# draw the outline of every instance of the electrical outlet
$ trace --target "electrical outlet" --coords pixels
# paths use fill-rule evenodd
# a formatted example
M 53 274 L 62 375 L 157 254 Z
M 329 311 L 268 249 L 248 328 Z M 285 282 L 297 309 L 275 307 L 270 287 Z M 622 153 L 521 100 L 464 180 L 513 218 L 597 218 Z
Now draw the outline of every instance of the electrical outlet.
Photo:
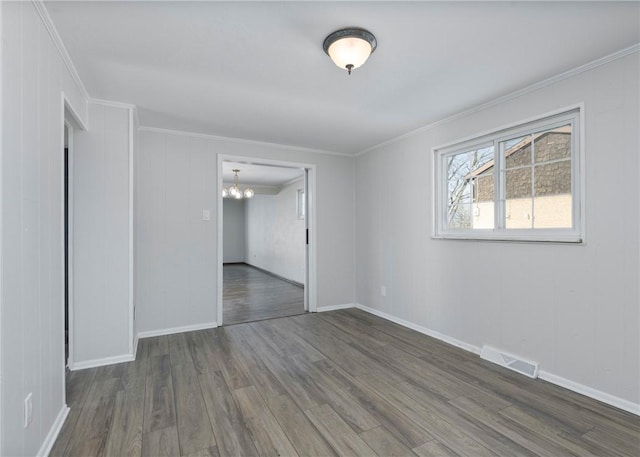
M 387 293 L 387 291 L 386 286 L 381 286 L 380 291 L 382 297 L 386 297 Z
M 27 428 L 31 422 L 33 417 L 33 412 L 32 393 L 29 393 L 25 399 L 24 402 L 24 428 Z

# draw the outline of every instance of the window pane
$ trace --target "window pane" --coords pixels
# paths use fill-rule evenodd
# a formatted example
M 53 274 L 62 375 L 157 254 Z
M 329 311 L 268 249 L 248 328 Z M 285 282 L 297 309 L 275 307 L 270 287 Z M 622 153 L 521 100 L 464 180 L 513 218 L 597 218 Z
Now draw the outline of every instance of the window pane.
M 562 161 L 549 163 L 535 166 L 535 193 L 536 197 L 546 195 L 571 194 L 571 160 L 564 160 Z
M 504 159 L 505 167 L 503 171 L 505 178 L 505 228 L 572 228 L 571 173 L 571 125 L 547 130 L 501 142 L 500 149 Z
M 471 186 L 469 182 L 465 183 L 462 183 L 460 188 L 456 188 L 456 194 L 451 197 L 449 212 L 449 228 L 472 228 L 471 213 Z
M 494 227 L 495 222 L 494 215 L 494 182 L 493 165 L 489 170 L 479 175 L 473 180 L 474 190 L 472 212 L 472 224 L 474 228 L 490 229 Z
M 523 168 L 519 168 L 505 171 L 505 185 L 506 189 L 505 196 L 505 228 L 532 228 L 533 207 L 531 166 Z
M 504 172 L 505 218 L 505 227 L 509 229 L 532 228 L 533 207 L 532 190 L 532 135 L 526 135 L 505 141 L 500 144 L 501 153 L 504 158 L 505 168 Z
M 494 153 L 493 146 L 485 148 L 478 149 L 449 156 L 447 160 L 447 212 L 449 228 L 493 228 L 493 164 Z
M 571 125 L 567 125 L 561 127 L 536 134 L 536 139 L 534 140 L 535 160 L 536 163 L 551 161 L 561 159 L 569 159 L 571 155 Z
M 506 168 L 512 168 L 520 166 L 531 165 L 531 135 L 526 135 L 528 136 L 521 137 L 506 141 L 502 143 L 502 149 L 505 159 Z
M 534 169 L 535 181 L 534 190 L 535 194 L 534 211 L 534 228 L 569 228 L 573 227 L 572 210 L 571 141 L 571 125 L 568 125 L 538 133 L 534 142 L 534 160 L 536 164 Z
M 506 199 L 529 198 L 532 196 L 532 175 L 531 167 L 514 169 L 505 171 L 505 182 L 506 190 L 505 195 Z
M 571 160 L 563 160 L 535 166 L 535 207 L 534 228 L 568 228 L 572 227 L 572 207 L 571 184 Z

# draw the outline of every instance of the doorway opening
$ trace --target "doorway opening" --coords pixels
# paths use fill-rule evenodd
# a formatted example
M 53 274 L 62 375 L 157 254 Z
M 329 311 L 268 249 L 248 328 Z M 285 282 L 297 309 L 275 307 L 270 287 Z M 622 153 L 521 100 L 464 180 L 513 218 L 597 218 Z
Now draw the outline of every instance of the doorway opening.
M 236 157 L 219 157 L 219 223 L 219 263 L 218 324 L 234 324 L 301 314 L 315 309 L 315 278 L 315 258 L 312 241 L 309 236 L 313 219 L 312 186 L 314 169 L 303 164 L 267 161 L 263 159 L 240 159 Z M 228 188 L 234 181 L 234 170 L 238 170 L 237 180 L 240 190 L 252 189 L 256 195 L 250 198 L 222 198 L 222 188 Z

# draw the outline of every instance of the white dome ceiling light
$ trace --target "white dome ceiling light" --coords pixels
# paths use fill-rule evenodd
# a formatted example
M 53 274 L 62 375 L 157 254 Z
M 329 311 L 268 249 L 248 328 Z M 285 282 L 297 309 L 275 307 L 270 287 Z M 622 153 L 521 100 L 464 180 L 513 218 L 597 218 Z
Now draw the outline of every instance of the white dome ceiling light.
M 364 64 L 369 57 L 375 50 L 377 46 L 377 41 L 374 35 L 370 32 L 364 29 L 358 28 L 349 28 L 336 31 L 327 36 L 323 43 L 323 48 L 337 66 L 347 70 L 350 76 L 352 70 L 358 68 Z

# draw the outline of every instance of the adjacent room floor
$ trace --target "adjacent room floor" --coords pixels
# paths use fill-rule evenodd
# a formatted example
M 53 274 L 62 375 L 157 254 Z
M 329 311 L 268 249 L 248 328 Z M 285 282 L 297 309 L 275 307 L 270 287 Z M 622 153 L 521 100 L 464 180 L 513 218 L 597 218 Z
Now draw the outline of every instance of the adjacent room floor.
M 223 268 L 223 295 L 224 307 L 223 321 L 225 325 L 295 315 L 304 313 L 304 288 L 276 277 L 264 271 L 246 264 L 239 263 L 237 264 L 225 264 Z
M 176 456 L 306 455 L 311 456 L 348 455 L 373 456 L 405 455 L 476 456 L 562 456 L 566 455 L 637 456 L 639 450 L 640 418 L 548 383 L 530 379 L 481 360 L 478 356 L 355 309 L 311 314 L 140 340 L 136 361 L 69 373 L 66 398 L 71 410 L 51 455 Z

